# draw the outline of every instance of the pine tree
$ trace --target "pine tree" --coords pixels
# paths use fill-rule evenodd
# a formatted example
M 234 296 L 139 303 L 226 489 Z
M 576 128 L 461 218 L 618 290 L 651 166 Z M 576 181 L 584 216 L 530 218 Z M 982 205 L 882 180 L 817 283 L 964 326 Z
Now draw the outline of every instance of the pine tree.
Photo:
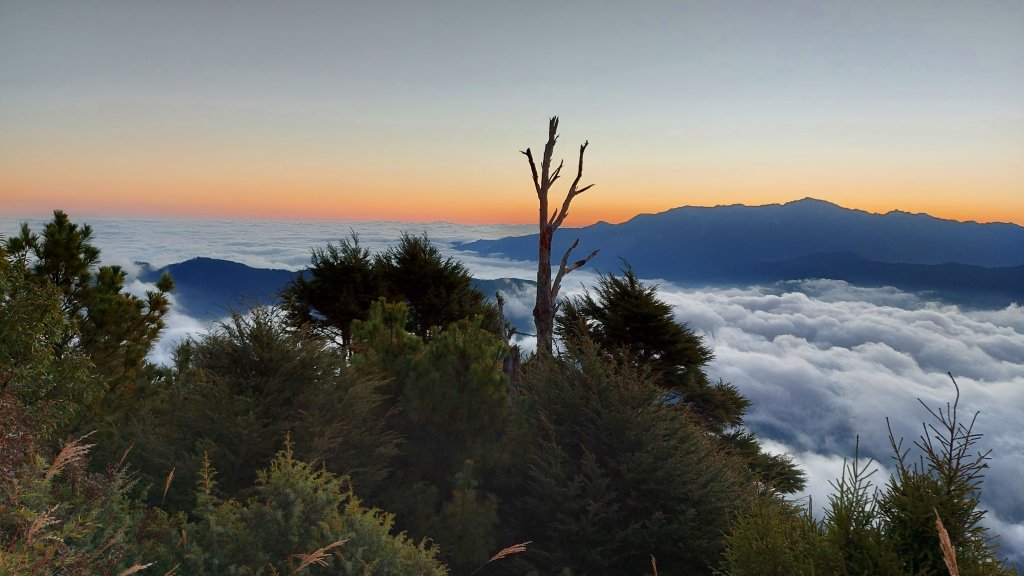
M 348 351 L 352 344 L 352 323 L 357 320 L 366 320 L 372 303 L 381 297 L 406 305 L 408 312 L 406 329 L 420 337 L 429 340 L 441 329 L 458 320 L 481 315 L 490 331 L 498 332 L 496 310 L 473 285 L 470 273 L 462 263 L 450 258 L 444 258 L 426 235 L 418 236 L 403 234 L 397 245 L 375 255 L 359 245 L 358 238 L 354 233 L 351 238 L 313 250 L 311 269 L 292 282 L 282 293 L 283 306 L 292 324 L 307 326 L 320 333 L 336 339 Z
M 167 499 L 169 508 L 187 506 L 186 489 L 205 455 L 221 473 L 220 488 L 232 497 L 251 486 L 259 469 L 266 466 L 286 437 L 293 437 L 295 452 L 303 459 L 318 460 L 333 472 L 348 475 L 361 491 L 370 495 L 387 480 L 397 451 L 398 437 L 388 429 L 382 380 L 355 373 L 339 348 L 303 332 L 296 332 L 272 309 L 258 307 L 245 316 L 234 315 L 207 335 L 179 348 L 178 366 L 148 397 L 122 435 L 119 445 L 135 444 L 131 458 L 146 481 L 159 485 L 173 466 L 179 478 Z
M 371 303 L 383 294 L 381 280 L 369 250 L 360 245 L 358 236 L 352 231 L 351 238 L 341 240 L 337 245 L 329 243 L 325 248 L 312 248 L 311 268 L 297 277 L 282 293 L 282 301 L 290 321 L 297 325 L 306 325 L 329 337 L 336 338 L 347 351 L 351 347 L 351 321 L 366 319 Z
M 35 282 L 59 292 L 60 308 L 66 319 L 63 331 L 51 344 L 56 355 L 83 354 L 96 369 L 100 391 L 78 417 L 78 426 L 84 426 L 87 421 L 98 422 L 124 410 L 134 396 L 136 380 L 146 366 L 146 357 L 163 328 L 163 316 L 168 312 L 170 304 L 167 293 L 173 290 L 173 281 L 165 274 L 156 284 L 156 290 L 148 291 L 144 299 L 125 292 L 126 271 L 117 266 L 99 266 L 100 251 L 92 243 L 91 226 L 74 224 L 64 212 L 56 210 L 52 221 L 45 225 L 41 237 L 32 232 L 27 224 L 23 224 L 19 235 L 8 239 L 5 248 L 9 258 L 26 266 Z
M 409 310 L 407 330 L 428 340 L 441 328 L 461 319 L 473 316 L 479 316 L 488 320 L 496 332 L 496 315 L 492 307 L 485 302 L 484 295 L 473 287 L 471 275 L 465 265 L 450 257 L 445 259 L 426 235 L 414 236 L 404 233 L 397 245 L 389 248 L 375 258 L 375 268 L 380 274 L 388 300 L 406 303 Z
M 495 539 L 497 502 L 490 486 L 498 463 L 507 457 L 503 444 L 508 414 L 507 380 L 500 368 L 505 346 L 497 336 L 482 327 L 480 317 L 456 321 L 427 342 L 406 330 L 409 309 L 403 304 L 380 301 L 372 306 L 368 321 L 354 323 L 354 367 L 361 373 L 385 379 L 389 406 L 395 409 L 388 423 L 402 438 L 401 455 L 396 458 L 390 484 L 377 503 L 398 514 L 400 526 L 416 536 L 430 536 L 440 545 L 442 557 L 458 571 L 477 566 L 487 559 Z
M 64 339 L 75 332 L 75 327 L 63 310 L 60 290 L 49 283 L 38 281 L 24 259 L 11 257 L 0 244 L 0 398 L 8 398 L 37 416 L 32 429 L 48 439 L 69 424 L 75 414 L 91 403 L 101 391 L 101 382 L 92 376 L 88 358 L 78 350 L 58 352 Z
M 723 447 L 745 458 L 749 466 L 765 484 L 780 492 L 796 492 L 804 486 L 804 477 L 788 457 L 764 453 L 755 435 L 742 428 L 744 414 L 751 404 L 734 386 L 723 381 L 712 383 L 704 370 L 713 357 L 712 351 L 691 328 L 676 321 L 672 307 L 657 297 L 657 287 L 644 285 L 627 264 L 621 276 L 608 274 L 601 277 L 595 290 L 563 302 L 557 321 L 557 332 L 570 347 L 581 341 L 596 343 L 607 355 L 639 372 L 649 372 L 654 383 L 663 390 L 662 402 L 685 406 L 723 443 Z
M 640 574 L 649 569 L 651 555 L 656 557 L 660 574 L 710 574 L 723 549 L 723 535 L 730 517 L 754 492 L 742 461 L 720 451 L 717 442 L 692 418 L 660 400 L 663 391 L 631 366 L 616 363 L 594 344 L 584 342 L 571 348 L 569 355 L 526 364 L 520 381 L 523 392 L 515 453 L 523 479 L 513 506 L 505 513 L 517 519 L 517 536 L 534 540 L 529 554 L 520 558 L 538 573 L 609 574 Z

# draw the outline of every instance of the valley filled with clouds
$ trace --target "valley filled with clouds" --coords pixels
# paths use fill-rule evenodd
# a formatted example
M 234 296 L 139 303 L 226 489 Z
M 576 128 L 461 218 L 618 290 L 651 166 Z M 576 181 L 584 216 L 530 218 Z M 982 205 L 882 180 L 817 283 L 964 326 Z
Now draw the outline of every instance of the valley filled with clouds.
M 981 499 L 989 511 L 987 522 L 999 536 L 1004 553 L 1019 563 L 1024 557 L 1024 493 L 1020 487 L 1024 472 L 1024 309 L 1019 304 L 995 310 L 967 310 L 890 288 L 864 288 L 833 280 L 804 280 L 763 286 L 691 288 L 650 280 L 659 285 L 659 296 L 674 307 L 676 318 L 706 337 L 716 353 L 709 375 L 733 383 L 753 402 L 746 423 L 761 436 L 772 450 L 789 452 L 810 475 L 807 493 L 818 511 L 831 491 L 829 483 L 840 475 L 844 459 L 853 457 L 858 438 L 861 456 L 873 459 L 880 470 L 872 480 L 884 485 L 892 462 L 887 423 L 906 447 L 922 433 L 922 423 L 930 418 L 921 402 L 935 410 L 956 399 L 949 372 L 960 387 L 960 418 L 968 420 L 979 411 L 975 431 L 984 434 L 979 448 L 992 450 Z M 203 222 L 100 220 L 92 222 L 103 261 L 127 266 L 139 260 L 161 265 L 200 256 L 223 258 L 254 266 L 295 270 L 308 264 L 310 248 L 347 236 L 351 227 L 371 251 L 382 249 L 402 232 L 428 233 L 446 254 L 463 260 L 477 278 L 534 278 L 535 263 L 483 257 L 453 250 L 452 242 L 530 232 L 529 226 L 461 226 L 448 224 L 352 223 L 293 223 L 285 225 L 231 221 Z M 152 359 L 168 363 L 173 346 L 183 338 L 202 333 L 211 325 L 173 310 L 165 319 L 168 327 Z M 506 311 L 512 318 L 527 319 L 533 304 L 530 291 L 507 295 Z M 595 270 L 580 270 L 565 279 L 562 294 L 575 295 L 596 281 Z M 0 234 L 9 235 L 16 232 L 11 220 L 2 220 Z M 151 287 L 136 280 L 128 288 L 139 295 Z M 526 337 L 522 343 L 527 349 L 533 344 Z

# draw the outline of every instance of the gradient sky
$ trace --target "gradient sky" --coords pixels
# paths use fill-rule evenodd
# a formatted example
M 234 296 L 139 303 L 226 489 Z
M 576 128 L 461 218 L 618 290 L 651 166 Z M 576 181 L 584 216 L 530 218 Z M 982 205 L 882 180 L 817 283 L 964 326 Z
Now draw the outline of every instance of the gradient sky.
M 575 202 L 570 224 L 613 221 L 683 205 L 762 204 L 811 196 L 874 212 L 898 209 L 956 219 L 1024 222 L 1024 2 L 825 1 L 557 2 L 284 2 L 0 1 L 0 213 L 12 216 L 43 215 L 57 207 L 79 215 L 144 215 L 294 219 L 372 219 L 510 223 L 536 220 L 536 200 L 522 148 L 542 149 L 548 115 L 561 115 L 562 134 L 556 154 L 574 167 L 577 146 L 589 138 L 585 182 L 597 185 Z

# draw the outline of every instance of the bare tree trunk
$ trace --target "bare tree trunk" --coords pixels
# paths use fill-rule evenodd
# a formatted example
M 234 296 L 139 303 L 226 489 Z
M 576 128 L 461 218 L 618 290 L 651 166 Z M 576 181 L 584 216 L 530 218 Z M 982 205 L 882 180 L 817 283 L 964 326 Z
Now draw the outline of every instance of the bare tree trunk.
M 551 161 L 555 144 L 557 140 L 558 116 L 550 118 L 548 138 L 545 145 L 539 174 L 533 155 L 529 148 L 522 152 L 528 159 L 539 202 L 539 244 L 536 303 L 533 312 L 537 334 L 537 354 L 551 356 L 553 349 L 553 336 L 558 294 L 561 282 L 565 275 L 584 265 L 598 254 L 597 249 L 584 259 L 568 264 L 569 256 L 579 243 L 578 238 L 562 256 L 557 273 L 552 281 L 551 252 L 554 231 L 560 227 L 566 217 L 573 198 L 591 188 L 593 184 L 579 187 L 583 172 L 583 160 L 588 141 L 580 146 L 577 174 L 560 208 L 549 214 L 548 195 L 552 184 L 559 178 L 564 162 L 560 161 L 559 165 L 551 172 Z

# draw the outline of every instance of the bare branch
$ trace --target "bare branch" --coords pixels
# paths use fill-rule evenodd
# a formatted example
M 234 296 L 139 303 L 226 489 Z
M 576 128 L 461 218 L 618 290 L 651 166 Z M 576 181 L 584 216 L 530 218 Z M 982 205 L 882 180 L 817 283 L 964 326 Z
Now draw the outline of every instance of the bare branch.
M 577 174 L 564 200 L 558 216 L 554 223 L 555 228 L 558 228 L 563 222 L 567 216 L 571 202 L 577 196 L 588 190 L 594 186 L 593 184 L 579 188 L 579 184 L 583 173 L 583 165 L 584 153 L 589 143 L 587 140 L 580 148 Z
M 564 165 L 564 160 L 561 160 L 558 166 L 552 174 L 548 182 L 549 185 L 554 183 L 560 176 L 561 171 Z
M 549 189 L 551 181 L 550 177 L 550 166 L 554 148 L 557 141 L 558 116 L 550 118 L 549 125 L 549 134 L 548 139 L 545 145 L 541 168 L 541 187 L 545 194 Z
M 565 275 L 583 266 L 598 254 L 599 250 L 594 251 L 584 259 L 576 261 L 572 265 L 568 265 L 568 259 L 572 252 L 579 245 L 579 239 L 577 238 L 567 251 L 563 254 L 558 271 L 552 284 L 551 290 L 552 300 L 556 300 L 560 287 L 561 282 Z
M 553 282 L 552 288 L 553 300 L 557 298 L 557 294 L 560 289 L 561 282 L 565 275 L 583 266 L 596 256 L 599 252 L 599 250 L 595 250 L 585 258 L 577 261 L 567 268 L 558 270 L 560 271 L 556 276 L 556 278 Z
M 536 191 L 539 196 L 541 193 L 541 187 L 540 182 L 538 179 L 538 172 L 533 158 L 531 149 L 528 148 L 520 153 L 524 154 L 528 158 Z

